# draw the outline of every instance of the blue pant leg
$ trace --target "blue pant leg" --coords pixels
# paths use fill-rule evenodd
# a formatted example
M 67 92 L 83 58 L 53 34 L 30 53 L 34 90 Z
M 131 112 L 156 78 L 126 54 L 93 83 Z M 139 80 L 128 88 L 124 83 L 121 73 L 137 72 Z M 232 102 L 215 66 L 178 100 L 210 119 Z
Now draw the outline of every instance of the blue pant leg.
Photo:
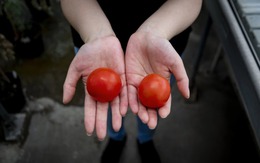
M 75 56 L 79 50 L 79 47 L 74 46 L 74 50 Z
M 154 134 L 156 129 L 151 130 L 147 125 L 148 124 L 145 124 L 141 121 L 139 117 L 137 116 L 138 131 L 137 138 L 139 142 L 140 144 L 141 142 L 141 144 L 149 141 L 152 140 Z M 171 75 L 170 82 L 171 88 L 175 82 L 175 79 L 173 75 Z M 158 120 L 159 122 L 159 118 L 158 116 Z
M 137 115 L 136 120 L 137 118 L 138 131 L 137 138 L 139 142 L 140 144 L 141 142 L 141 144 L 149 141 L 152 140 L 154 134 L 156 129 L 151 130 L 147 125 L 146 123 L 145 125 Z
M 117 132 L 115 132 L 112 126 L 112 116 L 111 107 L 109 107 L 108 114 L 107 125 L 108 129 L 108 133 L 109 137 L 115 140 L 119 140 L 119 141 L 123 140 L 123 139 L 126 134 L 126 132 L 124 126 L 124 118 L 122 118 L 122 125 L 119 131 Z

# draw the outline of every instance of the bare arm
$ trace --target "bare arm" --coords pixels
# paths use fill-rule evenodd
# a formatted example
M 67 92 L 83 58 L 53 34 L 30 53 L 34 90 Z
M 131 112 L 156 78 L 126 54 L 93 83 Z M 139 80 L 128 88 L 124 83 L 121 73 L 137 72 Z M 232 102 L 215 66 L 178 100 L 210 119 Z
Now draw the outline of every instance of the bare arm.
M 64 15 L 68 21 L 80 35 L 85 44 L 81 46 L 77 54 L 72 61 L 69 67 L 63 88 L 63 102 L 66 104 L 73 98 L 78 80 L 82 79 L 84 84 L 85 84 L 90 73 L 97 68 L 101 67 L 105 67 L 113 69 L 120 75 L 122 83 L 122 89 L 119 96 L 118 96 L 112 101 L 110 103 L 112 114 L 112 122 L 113 128 L 116 132 L 120 129 L 122 122 L 122 117 L 126 114 L 128 105 L 127 96 L 127 92 L 125 76 L 125 68 L 123 51 L 120 42 L 116 37 L 107 18 L 96 0 L 61 0 L 61 5 Z M 107 131 L 107 118 L 109 103 L 102 103 L 94 100 L 85 89 L 84 113 L 86 118 L 84 118 L 87 135 L 92 135 L 95 130 L 97 135 L 97 136 L 101 141 L 105 138 Z
M 170 80 L 171 73 L 175 78 L 177 86 L 180 92 L 184 97 L 189 98 L 190 95 L 189 90 L 189 80 L 182 60 L 172 45 L 169 40 L 190 26 L 196 20 L 201 8 L 202 0 L 168 0 L 142 24 L 136 32 L 132 34 L 128 42 L 127 46 L 125 59 L 126 69 L 126 74 L 128 86 L 128 99 L 131 110 L 139 116 L 141 120 L 145 123 L 152 129 L 156 127 L 157 123 L 157 115 L 156 110 L 147 108 L 141 105 L 137 96 L 137 89 L 142 79 L 147 75 L 153 73 L 157 73 Z M 159 115 L 163 118 L 165 118 L 169 115 L 171 108 L 171 96 L 165 105 L 158 110 Z
M 197 17 L 200 11 L 202 3 L 202 0 L 168 0 L 152 15 L 142 24 L 138 30 L 139 31 L 153 33 L 153 34 L 163 38 L 170 39 L 184 30 L 194 22 L 194 21 Z
M 115 35 L 110 24 L 108 19 L 107 18 L 96 0 L 61 0 L 61 5 L 63 13 L 66 18 L 69 22 L 76 30 L 80 35 L 82 39 L 85 43 L 96 39 L 102 37 L 108 36 Z

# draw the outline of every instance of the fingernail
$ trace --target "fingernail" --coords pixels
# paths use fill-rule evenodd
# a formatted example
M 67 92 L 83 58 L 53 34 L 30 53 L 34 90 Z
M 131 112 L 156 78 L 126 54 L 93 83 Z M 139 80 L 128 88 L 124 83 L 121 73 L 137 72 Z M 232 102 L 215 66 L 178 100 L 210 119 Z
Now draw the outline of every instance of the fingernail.
M 191 98 L 190 97 L 190 90 L 188 88 L 188 94 L 186 96 L 187 99 Z
M 87 136 L 92 136 L 92 134 L 90 133 L 86 133 Z
M 147 117 L 143 118 L 145 119 L 141 121 L 145 124 L 147 124 L 149 120 L 149 119 L 148 115 Z
M 157 127 L 155 126 L 151 127 L 150 125 L 149 128 L 149 129 L 153 130 Z
M 163 119 L 167 117 L 169 115 L 166 113 L 162 113 L 161 115 L 161 119 L 162 117 Z

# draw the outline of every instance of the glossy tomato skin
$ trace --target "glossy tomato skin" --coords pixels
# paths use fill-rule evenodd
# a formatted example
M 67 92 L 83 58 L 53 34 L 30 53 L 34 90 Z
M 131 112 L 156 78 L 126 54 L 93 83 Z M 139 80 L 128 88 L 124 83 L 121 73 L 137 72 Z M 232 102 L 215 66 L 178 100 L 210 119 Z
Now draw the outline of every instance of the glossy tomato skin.
M 89 76 L 87 80 L 86 87 L 87 90 L 91 97 L 92 96 L 96 101 L 103 102 L 109 102 L 113 100 L 116 96 L 118 96 L 121 90 L 122 86 L 121 78 L 120 77 L 114 70 L 107 68 L 97 68 L 99 69 L 95 69 Z
M 138 88 L 138 97 L 141 103 L 148 108 L 157 109 L 165 105 L 165 104 L 170 96 L 171 90 L 170 85 L 167 79 L 157 74 L 149 74 L 142 80 Z

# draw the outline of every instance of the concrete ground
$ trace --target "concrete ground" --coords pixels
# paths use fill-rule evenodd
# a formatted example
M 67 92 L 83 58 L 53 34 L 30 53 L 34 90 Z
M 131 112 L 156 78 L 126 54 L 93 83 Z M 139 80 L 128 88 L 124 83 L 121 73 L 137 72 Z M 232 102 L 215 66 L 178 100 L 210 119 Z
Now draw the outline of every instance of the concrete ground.
M 39 57 L 31 59 L 19 59 L 14 68 L 21 77 L 27 99 L 27 104 L 24 110 L 28 115 L 29 122 L 27 125 L 24 137 L 22 141 L 14 142 L 0 142 L 0 163 L 81 163 L 85 162 L 90 163 L 98 163 L 101 154 L 106 144 L 107 138 L 102 142 L 98 141 L 95 136 L 89 137 L 85 134 L 83 119 L 83 99 L 84 95 L 81 83 L 79 83 L 76 95 L 71 103 L 67 105 L 62 105 L 62 88 L 68 66 L 73 56 L 73 45 L 71 40 L 69 27 L 62 14 L 58 4 L 55 4 L 55 15 L 47 19 L 42 23 L 43 29 L 45 49 L 44 53 Z M 161 157 L 163 163 L 208 163 L 249 162 L 251 163 L 260 161 L 256 149 L 247 117 L 238 96 L 225 61 L 225 55 L 222 50 L 216 66 L 212 67 L 215 55 L 219 46 L 219 42 L 213 28 L 210 32 L 199 68 L 196 77 L 197 98 L 192 98 L 195 100 L 186 101 L 182 98 L 175 86 L 172 90 L 173 97 L 172 102 L 172 113 L 165 119 L 160 119 L 154 139 L 155 144 Z M 193 30 L 183 58 L 188 74 L 191 76 L 196 55 L 203 26 L 207 17 L 207 13 L 204 8 L 200 15 L 193 25 Z M 125 127 L 127 131 L 128 137 L 127 143 L 121 161 L 123 163 L 140 163 L 140 158 L 137 150 L 136 137 L 137 132 L 135 116 L 129 111 L 125 120 Z

